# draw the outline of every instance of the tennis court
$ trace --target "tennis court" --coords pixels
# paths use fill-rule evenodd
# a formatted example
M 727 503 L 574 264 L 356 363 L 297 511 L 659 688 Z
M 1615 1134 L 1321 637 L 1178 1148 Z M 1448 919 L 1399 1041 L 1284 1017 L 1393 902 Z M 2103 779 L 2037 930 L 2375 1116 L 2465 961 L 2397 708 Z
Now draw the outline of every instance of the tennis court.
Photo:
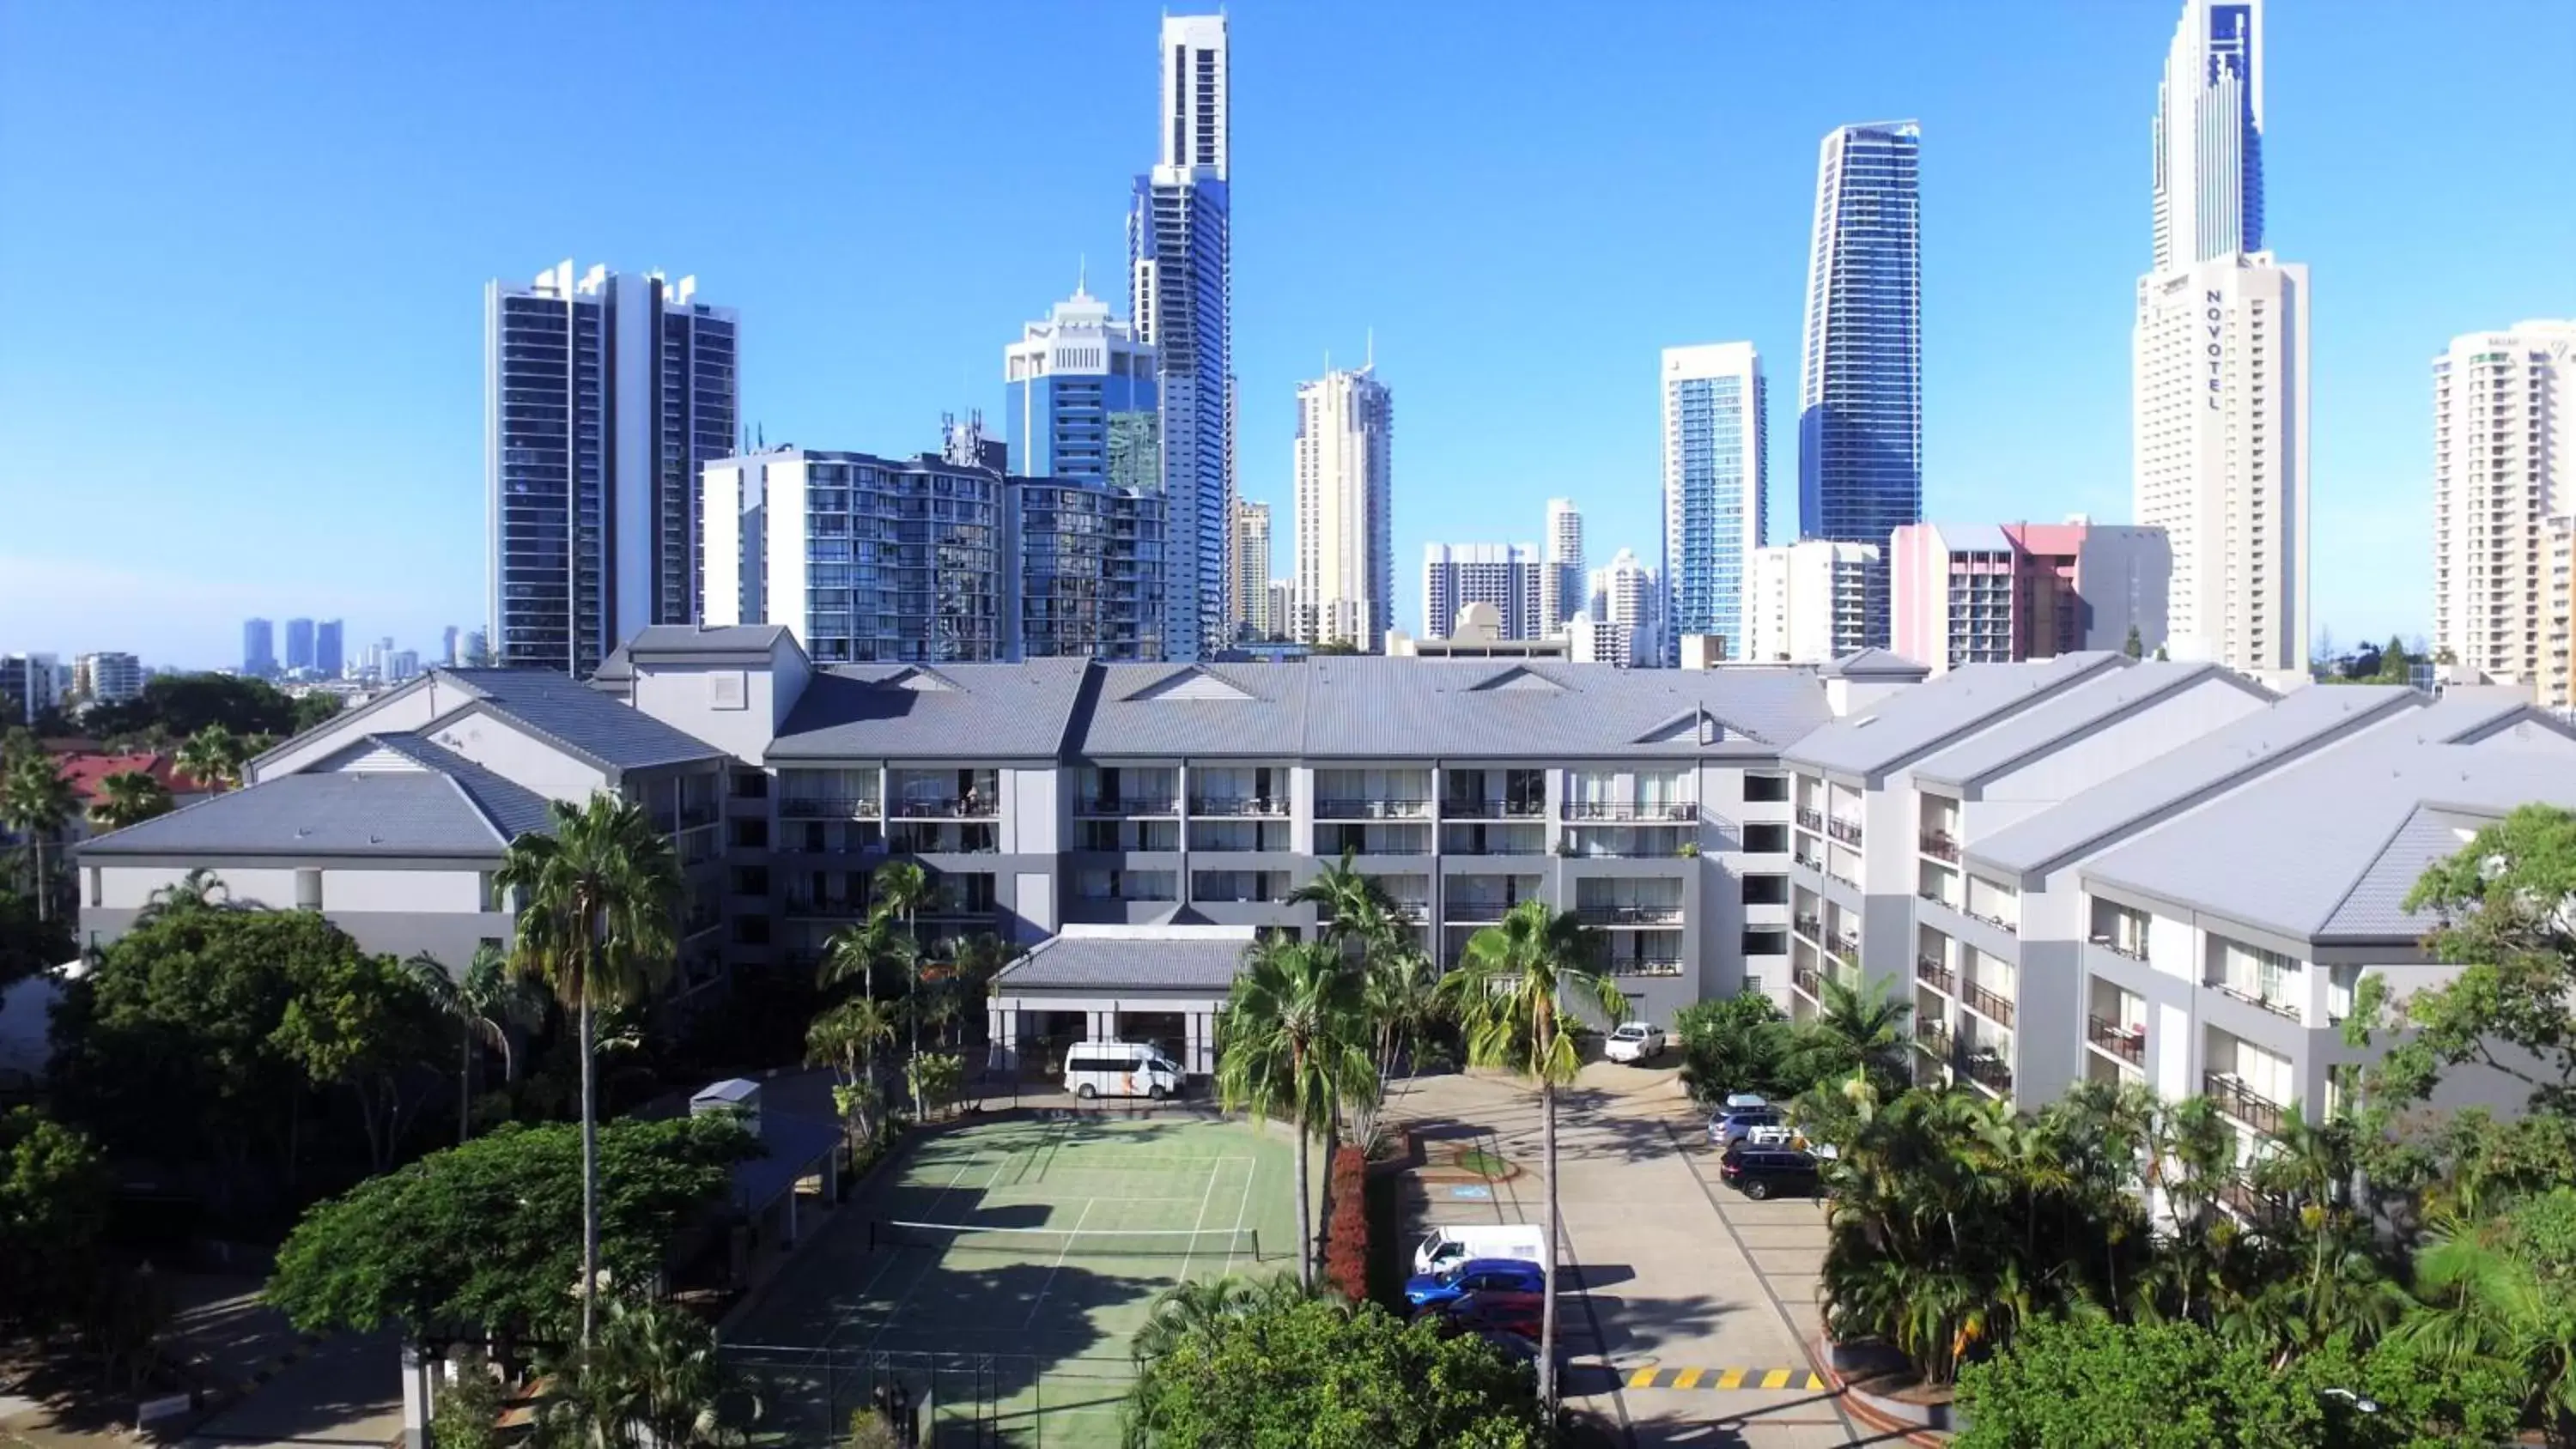
M 1118 1442 L 1118 1410 L 1134 1373 L 1128 1344 L 1157 1292 L 1178 1281 L 1294 1269 L 1292 1144 L 1245 1126 L 1182 1109 L 1135 1119 L 1090 1111 L 1015 1118 L 953 1129 L 921 1142 L 829 1223 L 727 1338 L 785 1397 L 824 1400 L 796 1417 L 840 1424 L 888 1374 L 906 1382 L 908 1398 L 938 1397 L 942 1444 L 1112 1445 Z

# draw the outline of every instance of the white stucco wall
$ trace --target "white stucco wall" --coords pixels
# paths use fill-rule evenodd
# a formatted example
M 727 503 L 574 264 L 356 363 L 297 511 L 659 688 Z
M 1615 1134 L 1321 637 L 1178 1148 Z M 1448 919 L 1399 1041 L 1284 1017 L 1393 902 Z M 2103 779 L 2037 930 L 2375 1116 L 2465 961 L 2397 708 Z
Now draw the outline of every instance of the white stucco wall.
M 486 767 L 532 791 L 552 799 L 579 802 L 607 786 L 606 774 L 490 714 L 478 711 L 465 714 L 439 727 L 430 737 L 434 742 Z

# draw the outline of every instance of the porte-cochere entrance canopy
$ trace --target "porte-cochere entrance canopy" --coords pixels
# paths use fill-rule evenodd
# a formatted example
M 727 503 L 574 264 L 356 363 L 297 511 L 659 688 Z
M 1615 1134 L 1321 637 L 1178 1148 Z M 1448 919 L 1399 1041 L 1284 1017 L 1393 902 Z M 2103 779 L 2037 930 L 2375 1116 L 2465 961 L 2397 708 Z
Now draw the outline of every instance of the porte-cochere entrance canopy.
M 1187 1073 L 1205 1076 L 1213 1071 L 1215 1022 L 1256 931 L 1249 925 L 1070 925 L 996 976 L 989 1005 L 992 1070 L 1038 1073 L 1060 1071 L 1064 1047 L 1081 1040 L 1147 1040 L 1166 1048 Z

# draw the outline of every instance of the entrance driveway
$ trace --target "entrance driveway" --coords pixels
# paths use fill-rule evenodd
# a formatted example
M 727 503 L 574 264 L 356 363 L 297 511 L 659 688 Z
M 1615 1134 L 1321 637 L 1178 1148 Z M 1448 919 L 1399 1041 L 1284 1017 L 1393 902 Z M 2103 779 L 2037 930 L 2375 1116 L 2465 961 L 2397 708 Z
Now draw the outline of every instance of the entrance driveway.
M 1815 1280 L 1824 1240 L 1822 1213 L 1812 1201 L 1749 1203 L 1715 1184 L 1714 1160 L 1699 1137 L 1699 1119 L 1670 1071 L 1595 1063 L 1561 1096 L 1558 1129 L 1567 1296 L 1559 1312 L 1575 1367 L 1567 1374 L 1567 1400 L 1633 1445 L 1804 1449 L 1877 1442 L 1881 1436 L 1854 1423 L 1812 1372 L 1803 1341 L 1813 1337 Z M 1420 1132 L 1427 1156 L 1409 1195 L 1410 1224 L 1544 1221 L 1541 1124 L 1536 1094 L 1510 1079 L 1473 1074 L 1422 1079 L 1398 1090 L 1388 1114 Z M 1517 1170 L 1490 1185 L 1453 1162 L 1461 1147 L 1497 1154 Z

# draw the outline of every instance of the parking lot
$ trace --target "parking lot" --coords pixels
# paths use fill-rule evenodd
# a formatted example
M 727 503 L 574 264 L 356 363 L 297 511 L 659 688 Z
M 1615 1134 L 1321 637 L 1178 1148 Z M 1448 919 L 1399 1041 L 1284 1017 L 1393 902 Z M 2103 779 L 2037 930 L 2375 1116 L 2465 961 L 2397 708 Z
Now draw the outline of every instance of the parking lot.
M 1803 1197 L 1754 1203 L 1717 1183 L 1716 1156 L 1703 1142 L 1702 1122 L 1669 1070 L 1594 1063 L 1561 1097 L 1558 1138 L 1566 1252 L 1560 1320 L 1574 1366 L 1567 1375 L 1568 1400 L 1637 1446 L 1746 1446 L 1750 1449 L 1803 1449 L 1877 1441 L 1880 1436 L 1850 1420 L 1813 1372 L 1804 1342 L 1814 1337 L 1818 1275 L 1826 1234 L 1819 1204 Z M 1474 1074 L 1428 1078 L 1410 1085 L 1390 1104 L 1391 1114 L 1419 1131 L 1426 1153 L 1408 1196 L 1412 1224 L 1543 1222 L 1541 1122 L 1536 1096 L 1510 1079 Z M 1456 1160 L 1461 1150 L 1493 1154 L 1512 1169 L 1497 1181 Z

